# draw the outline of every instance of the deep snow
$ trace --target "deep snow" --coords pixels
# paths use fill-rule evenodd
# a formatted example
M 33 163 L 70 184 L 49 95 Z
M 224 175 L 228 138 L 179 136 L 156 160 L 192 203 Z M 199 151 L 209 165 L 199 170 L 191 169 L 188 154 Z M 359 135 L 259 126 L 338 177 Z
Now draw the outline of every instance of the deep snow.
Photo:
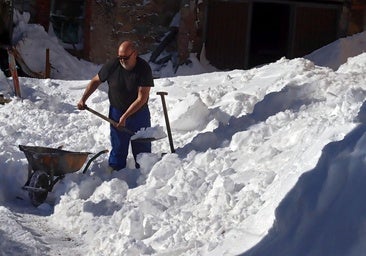
M 176 152 L 171 154 L 167 138 L 153 142 L 153 153 L 140 156 L 141 170 L 133 170 L 133 160 L 129 157 L 129 167 L 119 172 L 107 174 L 107 155 L 103 155 L 93 162 L 85 175 L 80 172 L 68 174 L 56 185 L 44 204 L 35 209 L 30 203 L 27 193 L 21 189 L 27 179 L 27 161 L 18 144 L 55 147 L 62 145 L 65 150 L 96 153 L 103 149 L 109 149 L 108 123 L 85 111 L 77 111 L 76 105 L 88 81 L 100 67 L 77 59 L 65 53 L 54 37 L 47 35 L 39 26 L 27 24 L 26 14 L 18 16 L 16 34 L 21 39 L 17 46 L 29 66 L 35 71 L 42 71 L 44 66 L 40 55 L 46 47 L 51 48 L 52 79 L 20 78 L 23 99 L 14 98 L 11 91 L 12 81 L 0 72 L 0 91 L 13 101 L 0 107 L 0 170 L 0 241 L 1 255 L 217 255 L 353 255 L 363 255 L 366 210 L 362 199 L 366 189 L 365 164 L 365 114 L 363 105 L 366 93 L 365 76 L 366 70 L 365 33 L 339 40 L 305 57 L 291 60 L 283 58 L 274 63 L 251 69 L 204 73 L 213 70 L 206 62 L 202 64 L 192 56 L 192 65 L 178 68 L 178 73 L 174 75 L 171 63 L 159 71 L 161 78 L 156 80 L 149 100 L 153 125 L 165 126 L 159 91 L 169 92 L 166 98 Z M 89 106 L 105 114 L 109 108 L 105 84 L 88 101 Z

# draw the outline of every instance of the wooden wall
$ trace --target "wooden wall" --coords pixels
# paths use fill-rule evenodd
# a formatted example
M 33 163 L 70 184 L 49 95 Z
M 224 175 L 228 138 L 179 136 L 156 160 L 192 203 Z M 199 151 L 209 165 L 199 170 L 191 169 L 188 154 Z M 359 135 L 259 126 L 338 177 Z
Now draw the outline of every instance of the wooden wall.
M 207 0 L 208 4 L 205 42 L 207 59 L 215 66 L 221 69 L 244 69 L 274 61 L 282 57 L 292 58 L 301 57 L 338 39 L 365 30 L 365 19 L 366 1 L 352 0 L 351 4 L 347 4 L 347 0 L 271 0 L 267 1 L 259 0 L 238 0 L 234 1 L 214 0 Z
M 245 66 L 245 59 L 247 46 L 248 28 L 249 16 L 248 3 L 241 3 L 237 2 L 231 3 L 216 1 L 208 6 L 208 10 L 206 38 L 206 56 L 217 68 L 224 69 L 228 69 Z

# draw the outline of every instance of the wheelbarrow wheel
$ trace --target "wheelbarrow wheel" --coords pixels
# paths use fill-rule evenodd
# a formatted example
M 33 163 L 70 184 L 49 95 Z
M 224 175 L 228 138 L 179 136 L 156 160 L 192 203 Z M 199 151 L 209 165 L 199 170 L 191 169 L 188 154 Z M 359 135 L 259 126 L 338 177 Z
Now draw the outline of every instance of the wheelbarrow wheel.
M 29 197 L 32 204 L 36 207 L 40 205 L 46 200 L 48 193 L 49 186 L 50 182 L 49 183 L 49 178 L 46 172 L 42 171 L 35 171 L 31 177 L 29 183 L 29 187 L 34 188 L 30 190 L 29 191 Z

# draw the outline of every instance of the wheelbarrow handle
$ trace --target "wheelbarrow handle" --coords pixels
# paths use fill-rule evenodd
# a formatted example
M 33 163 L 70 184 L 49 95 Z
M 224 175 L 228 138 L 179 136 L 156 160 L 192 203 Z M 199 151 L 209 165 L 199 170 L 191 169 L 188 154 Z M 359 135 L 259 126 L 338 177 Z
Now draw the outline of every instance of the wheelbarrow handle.
M 108 153 L 108 150 L 103 150 L 99 152 L 92 157 L 90 159 L 85 166 L 83 172 L 81 173 L 85 174 L 85 173 L 89 167 L 92 161 L 94 161 L 96 158 L 105 153 Z
M 125 127 L 117 127 L 118 123 L 110 118 L 92 109 L 85 105 L 84 108 L 85 109 L 101 118 L 108 122 L 118 129 L 119 131 L 126 132 L 130 135 L 132 135 L 135 133 Z

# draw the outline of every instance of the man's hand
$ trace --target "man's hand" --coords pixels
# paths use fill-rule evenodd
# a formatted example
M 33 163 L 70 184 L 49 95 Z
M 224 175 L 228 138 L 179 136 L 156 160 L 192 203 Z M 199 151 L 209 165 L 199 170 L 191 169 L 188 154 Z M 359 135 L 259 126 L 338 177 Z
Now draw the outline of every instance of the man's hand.
M 126 119 L 125 115 L 122 115 L 120 119 L 119 120 L 118 125 L 117 123 L 117 127 L 125 127 L 126 123 Z
M 89 97 L 98 87 L 101 83 L 101 82 L 98 75 L 95 75 L 90 81 L 87 86 L 83 94 L 83 95 L 77 105 L 77 108 L 80 110 L 84 110 L 86 105 L 85 103 L 86 101 Z
M 80 100 L 77 105 L 77 108 L 80 110 L 84 110 L 86 105 L 85 106 L 85 102 L 81 100 Z

